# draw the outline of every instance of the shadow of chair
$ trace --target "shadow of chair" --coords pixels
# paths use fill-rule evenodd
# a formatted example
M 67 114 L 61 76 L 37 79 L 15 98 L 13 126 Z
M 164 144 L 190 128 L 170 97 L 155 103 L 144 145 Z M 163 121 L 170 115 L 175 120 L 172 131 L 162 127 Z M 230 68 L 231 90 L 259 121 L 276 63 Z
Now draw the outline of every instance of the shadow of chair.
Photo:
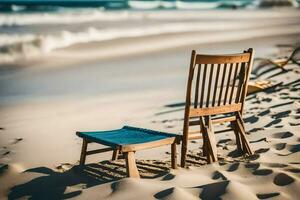
M 88 164 L 84 166 L 75 166 L 63 172 L 58 172 L 46 167 L 39 167 L 26 170 L 22 173 L 36 173 L 41 175 L 26 182 L 12 187 L 8 196 L 8 199 L 18 199 L 22 198 L 37 199 L 66 199 L 78 196 L 82 193 L 82 190 L 88 188 L 104 184 L 108 184 L 127 177 L 126 172 L 125 161 L 116 160 L 118 161 L 105 161 L 98 163 Z M 169 174 L 170 163 L 166 163 L 158 161 L 138 161 L 137 164 L 139 170 L 142 178 L 147 178 L 149 179 L 161 177 Z

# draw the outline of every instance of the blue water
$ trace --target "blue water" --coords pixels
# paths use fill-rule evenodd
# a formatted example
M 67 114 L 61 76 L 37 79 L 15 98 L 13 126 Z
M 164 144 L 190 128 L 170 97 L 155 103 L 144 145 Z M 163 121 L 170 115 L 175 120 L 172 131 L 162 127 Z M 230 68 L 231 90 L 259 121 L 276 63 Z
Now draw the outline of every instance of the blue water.
M 128 9 L 137 10 L 142 9 L 146 10 L 161 9 L 201 9 L 230 8 L 230 9 L 234 8 L 245 7 L 253 3 L 255 0 L 139 0 L 132 1 L 134 0 L 0 0 L 0 12 L 53 12 L 60 11 L 67 8 L 75 8 L 98 7 L 104 10 L 121 10 Z

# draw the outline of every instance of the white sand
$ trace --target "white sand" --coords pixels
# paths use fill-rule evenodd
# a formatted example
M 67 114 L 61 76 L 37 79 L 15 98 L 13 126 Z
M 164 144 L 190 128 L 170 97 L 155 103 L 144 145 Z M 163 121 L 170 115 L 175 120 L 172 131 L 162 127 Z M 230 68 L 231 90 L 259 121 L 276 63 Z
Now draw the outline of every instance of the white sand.
M 235 142 L 233 133 L 229 132 L 217 134 L 219 162 L 208 166 L 200 156 L 202 141 L 194 141 L 190 143 L 188 162 L 191 167 L 187 169 L 169 170 L 170 146 L 137 152 L 139 170 L 144 178 L 139 180 L 125 178 L 124 161 L 108 162 L 112 153 L 106 153 L 88 157 L 87 166 L 84 171 L 75 166 L 78 161 L 81 147 L 81 139 L 75 136 L 75 130 L 101 130 L 117 128 L 127 124 L 181 134 L 183 113 L 182 106 L 169 107 L 164 105 L 184 102 L 190 49 L 194 48 L 208 53 L 235 52 L 251 47 L 256 49 L 256 57 L 277 57 L 281 51 L 274 45 L 283 44 L 294 44 L 300 41 L 299 17 L 296 13 L 284 10 L 282 16 L 290 15 L 290 20 L 279 22 L 266 16 L 249 17 L 252 24 L 256 20 L 259 27 L 260 20 L 271 21 L 276 24 L 265 32 L 266 27 L 239 28 L 230 36 L 230 31 L 218 32 L 200 32 L 154 36 L 137 39 L 137 50 L 127 52 L 117 51 L 115 56 L 102 55 L 107 46 L 113 53 L 115 48 L 126 49 L 136 39 L 125 39 L 103 43 L 86 44 L 60 50 L 35 61 L 20 62 L 7 68 L 2 67 L 0 79 L 1 88 L 0 123 L 0 163 L 7 164 L 8 168 L 2 170 L 0 177 L 0 198 L 16 198 L 25 197 L 59 199 L 72 197 L 82 199 L 197 199 L 264 199 L 270 197 L 281 199 L 294 199 L 300 195 L 300 171 L 299 76 L 300 70 L 299 66 L 291 64 L 287 66 L 288 72 L 275 75 L 272 79 L 284 83 L 275 90 L 254 94 L 248 97 L 245 115 L 246 127 L 250 144 L 256 155 L 248 158 L 234 156 Z M 184 42 L 186 38 L 191 38 L 193 45 L 189 42 L 180 44 L 172 42 L 178 37 Z M 275 69 L 260 77 L 266 79 L 281 70 Z M 146 44 L 152 44 L 157 48 L 145 50 Z M 92 149 L 101 145 L 91 145 Z M 264 69 L 273 68 L 267 65 Z M 170 37 L 168 43 L 163 42 Z M 221 13 L 215 19 L 220 18 Z

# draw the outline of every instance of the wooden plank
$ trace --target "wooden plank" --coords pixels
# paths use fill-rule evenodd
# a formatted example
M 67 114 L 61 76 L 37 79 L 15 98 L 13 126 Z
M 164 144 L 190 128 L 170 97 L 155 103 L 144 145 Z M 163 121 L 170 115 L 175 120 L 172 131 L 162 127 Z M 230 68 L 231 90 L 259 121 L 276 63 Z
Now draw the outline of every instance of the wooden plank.
M 224 86 L 225 76 L 226 76 L 227 64 L 225 63 L 223 67 L 223 71 L 221 85 L 219 94 L 218 105 L 219 107 L 221 105 L 222 95 Z
M 172 143 L 174 144 L 171 144 L 171 165 L 173 169 L 176 169 L 177 167 L 177 154 L 176 147 L 176 143 Z
M 183 129 L 183 133 L 181 149 L 181 167 L 185 167 L 186 156 L 187 150 L 188 137 L 189 121 L 189 116 L 191 101 L 191 90 L 193 77 L 195 62 L 196 55 L 196 51 L 194 49 L 191 54 L 191 57 L 189 71 L 187 87 L 186 94 L 186 101 L 184 117 Z
M 239 65 L 240 67 L 240 63 L 237 63 L 235 66 L 234 76 L 233 79 L 234 77 L 233 82 L 231 92 L 229 100 L 229 104 L 233 103 L 232 102 L 234 92 L 236 83 L 237 76 Z
M 109 151 L 112 151 L 114 149 L 110 148 L 102 148 L 104 149 L 99 149 L 87 151 L 86 154 L 86 155 L 90 155 L 94 154 L 101 153 Z
M 196 80 L 195 95 L 194 100 L 195 98 L 194 103 L 194 108 L 197 108 L 198 106 L 199 90 L 200 74 L 201 69 L 201 65 L 198 65 L 197 74 Z
M 197 134 L 190 133 L 192 134 L 189 133 L 189 137 L 188 140 L 192 140 L 201 139 L 204 137 L 199 133 L 203 133 L 200 131 L 199 130 Z
M 229 90 L 231 77 L 232 73 L 233 63 L 231 63 L 229 69 L 229 73 L 227 77 L 228 77 L 227 83 L 226 86 L 225 95 L 223 105 L 226 105 L 226 103 L 228 96 L 228 92 Z
M 250 56 L 250 60 L 248 64 L 247 72 L 246 73 L 244 89 L 241 96 L 242 96 L 242 101 L 241 99 L 242 105 L 242 109 L 241 114 L 243 114 L 243 110 L 245 102 L 245 99 L 247 94 L 248 84 L 250 76 L 252 69 L 254 57 L 254 51 L 251 47 L 247 52 L 249 52 Z
M 206 74 L 207 72 L 207 66 L 205 63 L 204 68 L 204 70 L 202 78 L 203 78 L 202 83 L 201 95 L 200 104 L 200 108 L 204 107 L 203 106 L 204 95 L 205 89 Z
M 245 74 L 245 63 L 241 63 L 241 67 L 239 73 L 239 77 L 237 91 L 235 99 L 235 103 L 236 103 L 240 102 L 240 98 L 242 89 L 244 84 Z
M 88 143 L 86 139 L 83 139 L 82 147 L 80 159 L 80 165 L 84 165 L 85 164 L 86 156 L 87 145 Z
M 206 156 L 207 158 L 208 154 L 208 150 L 209 152 L 208 147 L 208 141 L 207 136 L 205 131 L 202 131 L 203 142 L 202 149 L 202 156 Z
M 137 168 L 135 159 L 134 154 L 134 152 L 125 152 L 126 168 L 127 176 L 131 178 L 140 178 L 140 176 Z
M 241 103 L 237 103 L 239 104 L 233 104 L 220 106 L 216 107 L 206 108 L 191 108 L 190 111 L 190 117 L 196 117 L 212 115 L 219 114 L 234 112 L 242 110 L 241 109 Z
M 202 55 L 198 54 L 196 57 L 196 64 L 215 64 L 232 63 L 249 62 L 250 60 L 250 53 L 242 53 L 240 54 L 222 55 Z
M 213 72 L 214 68 L 214 64 L 212 64 L 210 68 L 210 73 L 208 86 L 208 90 L 206 102 L 206 107 L 209 107 L 210 97 L 211 88 L 212 82 Z
M 215 124 L 221 123 L 228 122 L 236 120 L 236 117 L 235 116 L 231 116 L 229 117 L 224 117 L 220 118 L 212 119 L 212 123 Z M 192 126 L 200 125 L 200 121 L 198 120 L 194 121 L 190 121 L 189 125 Z
M 137 144 L 133 144 L 121 146 L 121 151 L 124 152 L 136 151 L 146 149 L 157 147 L 174 143 L 176 140 L 175 136 L 170 138 L 168 138 L 157 141 L 144 143 Z
M 217 70 L 215 83 L 213 96 L 212 105 L 213 106 L 215 106 L 216 95 L 217 91 L 219 78 L 220 70 L 220 64 L 217 65 Z

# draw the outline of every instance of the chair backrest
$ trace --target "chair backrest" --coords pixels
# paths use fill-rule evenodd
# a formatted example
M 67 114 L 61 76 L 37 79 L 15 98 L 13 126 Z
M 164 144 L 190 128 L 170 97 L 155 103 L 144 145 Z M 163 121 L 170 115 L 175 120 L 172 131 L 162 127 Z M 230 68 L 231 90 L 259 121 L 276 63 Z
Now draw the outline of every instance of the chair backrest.
M 198 118 L 204 116 L 209 116 L 237 112 L 242 113 L 243 108 L 247 91 L 247 86 L 253 61 L 253 50 L 250 49 L 239 54 L 225 55 L 208 55 L 196 54 L 196 51 L 192 51 L 187 87 L 184 126 L 183 134 L 187 136 L 190 118 Z M 188 139 L 188 136 L 184 137 Z

